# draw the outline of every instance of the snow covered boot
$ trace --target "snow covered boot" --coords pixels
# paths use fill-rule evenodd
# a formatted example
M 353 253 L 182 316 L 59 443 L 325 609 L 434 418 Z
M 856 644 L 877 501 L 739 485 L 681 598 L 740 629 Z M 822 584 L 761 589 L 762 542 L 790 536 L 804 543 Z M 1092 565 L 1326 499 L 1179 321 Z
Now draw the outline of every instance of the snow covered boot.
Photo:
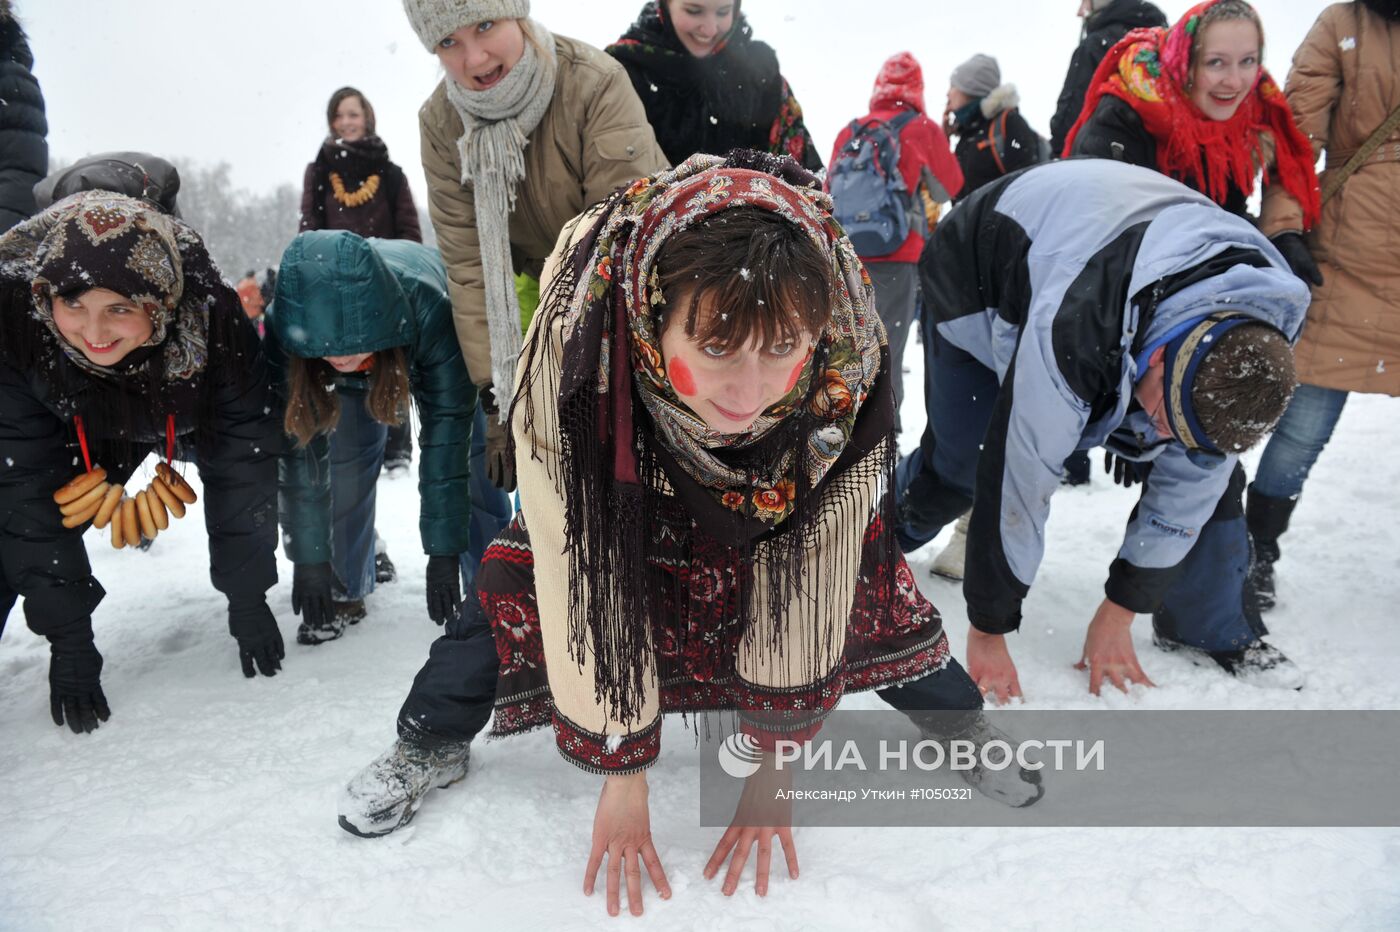
M 1296 499 L 1270 497 L 1260 494 L 1251 486 L 1248 491 L 1246 510 L 1246 520 L 1251 542 L 1251 560 L 1244 591 L 1246 610 L 1258 613 L 1269 611 L 1276 606 L 1276 586 L 1274 566 L 1280 555 L 1278 540 L 1287 529 L 1293 511 L 1296 505 Z
M 1006 768 L 999 770 L 984 769 L 981 760 L 981 748 L 991 741 L 1000 740 L 1014 748 L 1017 744 L 1008 735 L 990 723 L 984 715 L 978 713 L 967 728 L 950 739 L 941 734 L 925 731 L 924 736 L 940 743 L 949 754 L 951 740 L 970 740 L 977 746 L 977 763 L 970 769 L 959 769 L 955 771 L 969 786 L 988 798 L 1013 808 L 1024 808 L 1032 805 L 1041 799 L 1045 791 L 1039 771 L 1023 769 L 1014 761 Z
M 434 787 L 445 788 L 465 777 L 469 766 L 470 744 L 466 742 L 430 747 L 399 739 L 394 745 L 359 772 L 342 791 L 338 806 L 338 822 L 344 830 L 361 837 L 377 837 L 393 832 L 411 821 L 428 791 Z
M 342 627 L 346 624 L 353 625 L 357 624 L 366 617 L 367 613 L 363 599 L 334 602 L 334 618 L 341 623 Z
M 339 606 L 344 603 L 335 603 L 337 608 L 323 623 L 314 624 L 303 618 L 298 628 L 296 639 L 299 644 L 313 646 L 332 640 L 340 638 L 344 633 L 347 623 L 338 610 Z
M 375 584 L 384 584 L 396 581 L 397 575 L 395 565 L 385 552 L 375 554 Z
M 962 581 L 964 573 L 968 524 L 971 512 L 964 514 L 955 524 L 953 537 L 935 559 L 930 568 L 932 574 L 954 581 Z
M 1245 684 L 1260 688 L 1302 690 L 1306 683 L 1306 674 L 1277 648 L 1262 639 L 1257 639 L 1241 650 L 1223 651 L 1207 651 L 1154 635 L 1154 644 L 1165 651 L 1184 654 L 1198 666 L 1218 666 Z

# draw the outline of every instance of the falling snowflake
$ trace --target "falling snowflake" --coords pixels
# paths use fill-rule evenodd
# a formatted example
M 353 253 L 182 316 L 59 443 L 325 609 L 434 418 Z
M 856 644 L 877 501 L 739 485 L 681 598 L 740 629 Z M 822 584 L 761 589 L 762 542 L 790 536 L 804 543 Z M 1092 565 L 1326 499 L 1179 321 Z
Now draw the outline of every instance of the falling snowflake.
M 1351 51 L 1355 49 L 1356 45 L 1356 41 L 1354 37 L 1348 36 L 1339 41 L 1339 48 L 1343 51 Z

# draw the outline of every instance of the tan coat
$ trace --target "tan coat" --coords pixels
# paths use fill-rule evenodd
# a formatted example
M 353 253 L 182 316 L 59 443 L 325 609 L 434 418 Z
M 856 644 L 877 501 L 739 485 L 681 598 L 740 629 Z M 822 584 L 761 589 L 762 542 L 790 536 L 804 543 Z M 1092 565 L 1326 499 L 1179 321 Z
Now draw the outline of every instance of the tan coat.
M 530 133 L 524 153 L 526 168 L 510 219 L 510 237 L 514 269 L 537 277 L 564 224 L 619 186 L 668 166 L 625 70 L 616 60 L 581 41 L 555 36 L 558 67 L 554 96 L 539 125 Z M 422 158 L 429 191 L 429 210 L 448 275 L 457 335 L 473 383 L 483 385 L 492 381 L 484 285 L 473 190 L 460 182 L 461 170 L 457 141 L 463 133 L 462 123 L 441 83 L 419 112 Z
M 1326 281 L 1316 289 L 1296 355 L 1299 379 L 1304 383 L 1343 390 L 1400 395 L 1400 133 L 1398 129 L 1324 207 L 1320 221 L 1307 240 Z M 1400 24 L 1391 23 L 1358 3 L 1335 3 L 1324 10 L 1296 53 L 1285 91 L 1301 130 L 1311 138 L 1316 151 L 1327 150 L 1327 170 L 1319 178 L 1324 188 L 1332 172 L 1341 167 L 1400 102 Z

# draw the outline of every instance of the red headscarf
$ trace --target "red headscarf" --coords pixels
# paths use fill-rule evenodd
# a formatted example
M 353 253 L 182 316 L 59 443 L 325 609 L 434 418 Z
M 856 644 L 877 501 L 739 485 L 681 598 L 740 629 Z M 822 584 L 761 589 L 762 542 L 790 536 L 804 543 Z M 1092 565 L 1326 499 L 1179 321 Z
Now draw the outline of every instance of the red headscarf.
M 925 112 L 924 97 L 924 84 L 921 67 L 910 52 L 900 52 L 889 58 L 883 65 L 876 80 L 869 105 L 871 111 L 896 109 L 902 104 L 906 104 L 921 113 Z
M 1169 29 L 1156 28 L 1133 30 L 1112 48 L 1097 69 L 1078 121 L 1067 136 L 1065 152 L 1069 153 L 1078 134 L 1106 93 L 1129 103 L 1157 144 L 1158 170 L 1203 192 L 1217 203 L 1225 203 L 1230 181 L 1247 195 L 1253 192 L 1255 170 L 1262 163 L 1260 133 L 1269 133 L 1275 144 L 1275 166 L 1280 183 L 1302 206 L 1305 227 L 1312 227 L 1320 213 L 1320 198 L 1311 144 L 1298 128 L 1284 95 L 1267 71 L 1261 67 L 1254 86 L 1229 120 L 1211 120 L 1190 100 L 1187 90 L 1190 52 L 1203 14 L 1221 0 L 1206 0 L 1194 6 Z

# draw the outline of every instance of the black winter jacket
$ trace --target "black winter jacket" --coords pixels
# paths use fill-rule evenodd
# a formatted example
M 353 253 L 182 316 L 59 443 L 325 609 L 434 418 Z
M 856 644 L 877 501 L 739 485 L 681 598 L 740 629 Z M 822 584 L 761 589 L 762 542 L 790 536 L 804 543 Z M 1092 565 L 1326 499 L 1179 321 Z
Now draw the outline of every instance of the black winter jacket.
M 953 201 L 958 203 L 982 186 L 1005 175 L 1045 160 L 1044 141 L 1021 115 L 1016 105 L 1018 101 L 1014 86 L 1004 85 L 983 99 L 983 105 L 969 118 L 953 128 L 959 139 L 954 151 L 964 176 L 964 185 Z M 990 109 L 992 116 L 985 115 Z
M 1132 29 L 1154 27 L 1167 27 L 1167 19 L 1159 8 L 1146 0 L 1116 0 L 1110 5 L 1089 15 L 1084 21 L 1082 39 L 1072 56 L 1055 112 L 1050 124 L 1051 135 L 1050 144 L 1053 157 L 1061 158 L 1069 131 L 1078 120 L 1092 79 L 1099 65 L 1109 50 Z
M 1071 155 L 1114 159 L 1158 171 L 1156 141 L 1147 130 L 1138 115 L 1128 103 L 1110 94 L 1105 94 L 1100 100 L 1095 111 L 1076 135 Z M 1247 216 L 1247 195 L 1232 182 L 1228 186 L 1226 200 L 1221 206 L 1230 213 L 1240 216 Z
M 129 383 L 126 394 L 78 369 L 59 351 L 45 327 L 29 316 L 29 282 L 0 278 L 0 463 L 0 607 L 14 594 L 24 597 L 28 626 L 42 636 L 65 636 L 90 630 L 90 615 L 106 593 L 92 574 L 82 536 L 88 525 L 66 530 L 51 494 L 85 469 L 72 416 L 82 413 L 93 464 L 105 467 L 110 483 L 125 483 L 150 452 L 165 453 L 165 417 L 151 412 L 141 385 Z M 276 581 L 276 456 L 282 437 L 269 394 L 267 366 L 260 341 L 232 289 L 222 285 L 210 310 L 208 367 L 176 392 L 176 459 L 195 462 L 204 488 L 195 510 L 203 509 L 208 534 L 213 585 L 232 600 L 261 598 Z M 129 493 L 149 479 L 139 475 Z
M 33 59 L 26 37 L 19 23 L 5 10 L 0 10 L 0 103 L 0 186 L 0 233 L 35 213 L 36 208 L 32 189 L 48 172 L 47 125 L 44 102 L 39 83 L 31 71 Z

